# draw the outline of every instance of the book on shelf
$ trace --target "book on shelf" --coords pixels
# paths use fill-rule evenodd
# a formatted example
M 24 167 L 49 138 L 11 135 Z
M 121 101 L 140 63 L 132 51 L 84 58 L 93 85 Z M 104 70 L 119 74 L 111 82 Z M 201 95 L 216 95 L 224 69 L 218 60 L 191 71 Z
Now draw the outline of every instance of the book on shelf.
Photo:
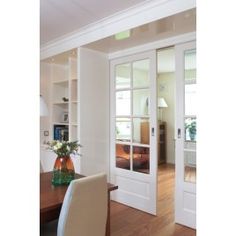
M 64 125 L 54 125 L 54 140 L 67 141 L 69 140 L 69 135 L 68 126 Z

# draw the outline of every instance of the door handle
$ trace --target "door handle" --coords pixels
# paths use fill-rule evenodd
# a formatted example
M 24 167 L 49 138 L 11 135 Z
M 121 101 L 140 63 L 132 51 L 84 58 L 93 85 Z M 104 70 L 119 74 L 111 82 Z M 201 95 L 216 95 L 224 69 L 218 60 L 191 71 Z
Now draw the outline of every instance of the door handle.
M 181 129 L 179 128 L 178 127 L 177 134 L 178 139 L 182 138 L 181 137 Z
M 152 126 L 151 131 L 152 136 L 154 136 L 154 126 L 153 128 Z

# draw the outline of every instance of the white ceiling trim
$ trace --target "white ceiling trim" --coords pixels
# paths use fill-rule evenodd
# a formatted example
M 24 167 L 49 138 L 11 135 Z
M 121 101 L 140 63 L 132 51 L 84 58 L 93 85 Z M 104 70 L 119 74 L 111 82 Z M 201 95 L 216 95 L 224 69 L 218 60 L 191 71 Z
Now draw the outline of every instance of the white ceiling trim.
M 120 51 L 112 53 L 111 52 L 108 56 L 109 60 L 115 59 L 121 57 L 127 56 L 143 52 L 155 49 L 158 49 L 171 46 L 188 42 L 197 40 L 196 39 L 196 32 L 189 32 L 191 33 L 187 33 L 171 37 L 153 42 L 134 47 Z
M 89 25 L 74 33 L 70 35 L 65 35 L 65 36 L 41 46 L 40 53 L 41 59 L 45 59 L 49 57 L 81 46 L 104 38 L 115 34 L 116 33 L 142 25 L 171 15 L 196 7 L 196 0 L 156 0 L 154 1 L 148 1 L 135 7 L 130 8 L 126 10 Z

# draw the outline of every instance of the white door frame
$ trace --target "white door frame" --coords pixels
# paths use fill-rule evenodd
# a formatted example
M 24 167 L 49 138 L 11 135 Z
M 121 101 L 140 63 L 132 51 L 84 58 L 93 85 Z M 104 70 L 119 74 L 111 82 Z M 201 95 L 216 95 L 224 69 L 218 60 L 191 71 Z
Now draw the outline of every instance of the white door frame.
M 192 228 L 196 228 L 196 183 L 184 182 L 184 141 L 185 137 L 184 116 L 184 55 L 184 51 L 196 48 L 196 41 L 177 45 L 175 46 L 176 70 L 176 112 L 175 119 L 176 125 L 175 138 L 176 142 L 175 147 L 175 158 L 176 162 L 175 169 L 176 173 L 175 182 L 176 183 L 175 190 L 175 222 L 185 225 Z M 178 129 L 181 132 L 178 136 Z
M 110 116 L 110 170 L 111 182 L 118 185 L 119 189 L 111 194 L 112 199 L 127 205 L 144 211 L 152 214 L 156 216 L 157 188 L 157 153 L 156 114 L 156 50 L 152 50 L 150 51 L 125 57 L 121 58 L 111 61 L 110 66 L 110 77 L 111 81 L 110 88 L 110 95 L 111 99 L 110 108 L 111 113 Z M 149 103 L 150 109 L 149 124 L 150 134 L 149 138 L 150 142 L 149 149 L 150 147 L 150 161 L 149 163 L 150 173 L 146 174 L 129 170 L 122 169 L 116 167 L 115 141 L 116 137 L 115 130 L 115 71 L 115 65 L 122 64 L 129 62 L 145 59 L 150 58 L 150 99 Z

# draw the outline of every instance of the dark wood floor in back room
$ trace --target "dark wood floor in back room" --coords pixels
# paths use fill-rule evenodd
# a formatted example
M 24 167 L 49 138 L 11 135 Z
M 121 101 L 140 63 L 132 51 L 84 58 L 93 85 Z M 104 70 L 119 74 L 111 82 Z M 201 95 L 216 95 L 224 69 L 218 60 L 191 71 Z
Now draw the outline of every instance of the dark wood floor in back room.
M 182 226 L 183 225 L 174 224 L 174 173 L 174 166 L 169 164 L 164 164 L 159 166 L 158 183 L 159 183 L 158 204 L 159 211 L 157 216 L 153 216 L 149 214 L 143 212 L 126 206 L 113 201 L 111 203 L 111 236 L 196 236 L 196 231 L 190 228 Z

